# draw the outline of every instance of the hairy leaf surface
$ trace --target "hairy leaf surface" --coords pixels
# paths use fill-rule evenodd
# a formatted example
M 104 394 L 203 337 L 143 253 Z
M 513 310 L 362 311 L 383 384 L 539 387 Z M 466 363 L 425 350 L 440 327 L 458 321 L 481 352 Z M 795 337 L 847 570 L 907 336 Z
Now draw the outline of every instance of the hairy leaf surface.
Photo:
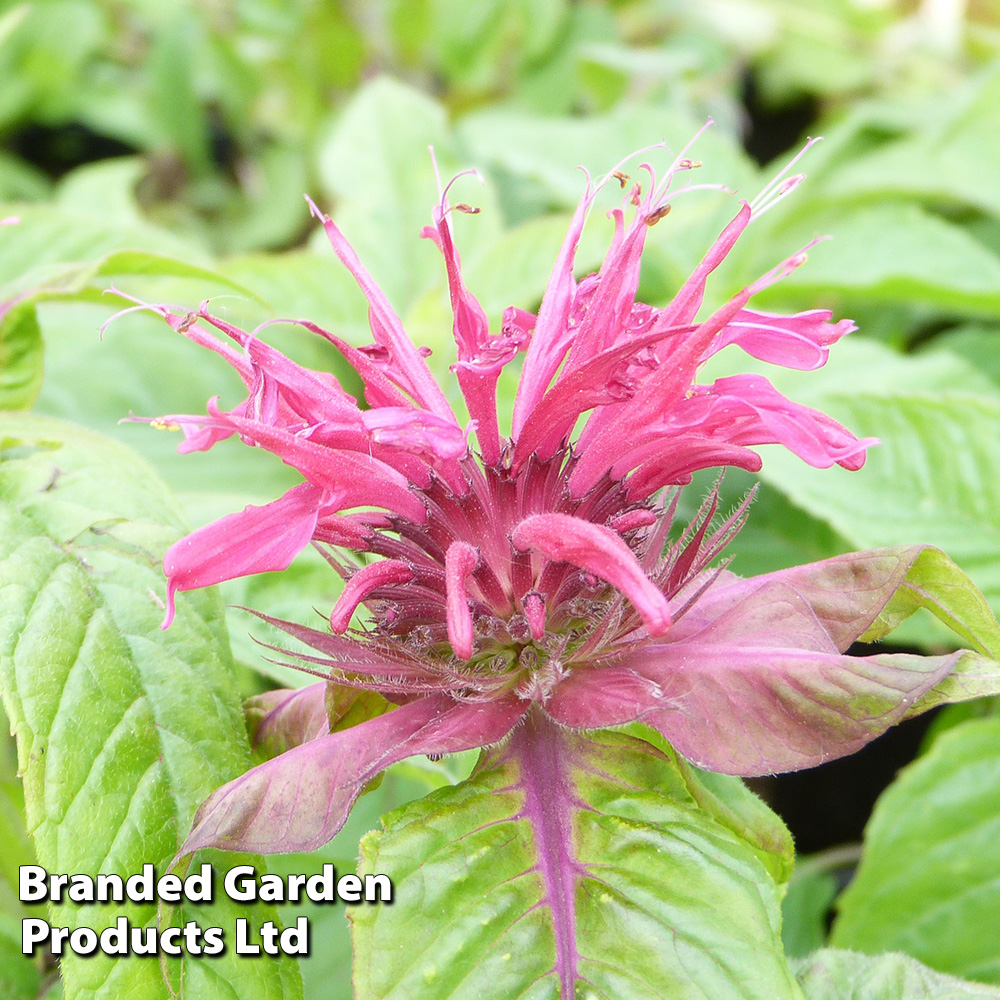
M 164 547 L 182 532 L 181 517 L 163 485 L 139 458 L 120 445 L 56 420 L 2 416 L 0 424 L 0 688 L 18 743 L 28 822 L 40 863 L 51 872 L 133 874 L 150 861 L 163 873 L 180 844 L 199 802 L 215 787 L 245 770 L 249 760 L 221 606 L 214 592 L 201 593 L 184 602 L 174 629 L 161 633 L 163 583 L 159 563 Z M 301 991 L 297 972 L 289 961 L 237 959 L 231 943 L 226 955 L 212 961 L 170 960 L 169 972 L 175 988 L 183 982 L 185 998 L 295 998 Z M 152 999 L 169 996 L 157 959 L 96 958 L 62 960 L 67 999 L 100 1000 L 134 996 Z M 130 904 L 81 907 L 63 903 L 52 908 L 53 924 L 104 928 L 124 914 L 134 926 L 156 924 L 156 906 Z M 218 888 L 211 907 L 178 909 L 173 920 L 224 927 L 231 942 L 236 916 L 248 916 L 255 925 L 274 913 L 229 903 Z M 227 857 L 220 868 L 246 859 Z

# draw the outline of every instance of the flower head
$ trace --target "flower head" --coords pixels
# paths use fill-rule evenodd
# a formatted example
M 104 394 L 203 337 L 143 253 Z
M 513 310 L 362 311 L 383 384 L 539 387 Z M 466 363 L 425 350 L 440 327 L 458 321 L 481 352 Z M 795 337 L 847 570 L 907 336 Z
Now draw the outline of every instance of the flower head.
M 750 308 L 752 297 L 805 262 L 804 251 L 790 256 L 711 313 L 701 309 L 707 282 L 755 216 L 797 186 L 801 175 L 773 183 L 754 204 L 743 203 L 669 304 L 659 309 L 636 300 L 643 244 L 670 209 L 679 178 L 694 165 L 682 152 L 659 182 L 647 164 L 648 184 L 631 184 L 619 170 L 624 205 L 611 213 L 614 235 L 600 270 L 578 281 L 572 267 L 582 228 L 601 184 L 588 185 L 570 225 L 537 314 L 510 307 L 496 331 L 463 281 L 445 190 L 424 233 L 443 254 L 453 314 L 457 379 L 473 422 L 464 428 L 394 311 L 335 224 L 311 203 L 336 253 L 368 298 L 373 343 L 359 348 L 307 321 L 301 324 L 333 344 L 363 380 L 364 403 L 350 396 L 330 374 L 300 367 L 258 338 L 212 315 L 204 305 L 192 315 L 159 308 L 173 329 L 226 358 L 244 381 L 247 397 L 227 411 L 213 398 L 205 414 L 163 417 L 185 433 L 181 450 L 205 450 L 228 436 L 270 451 L 301 474 L 303 482 L 273 502 L 230 515 L 180 540 L 165 556 L 170 624 L 177 592 L 285 566 L 312 541 L 347 581 L 325 630 L 278 623 L 313 649 L 337 690 L 377 691 L 391 710 L 297 746 L 211 796 L 185 849 L 212 844 L 258 850 L 307 849 L 328 840 L 367 781 L 388 764 L 415 753 L 438 754 L 499 742 L 527 716 L 571 728 L 593 728 L 643 719 L 699 764 L 741 775 L 802 767 L 855 749 L 891 724 L 953 666 L 948 657 L 902 665 L 890 656 L 848 658 L 843 653 L 876 619 L 917 555 L 910 549 L 863 555 L 745 581 L 711 565 L 746 516 L 746 502 L 716 528 L 714 495 L 679 540 L 664 550 L 676 503 L 669 490 L 708 466 L 760 469 L 756 445 L 780 443 L 813 466 L 860 469 L 872 439 L 860 440 L 828 416 L 788 400 L 760 375 L 737 375 L 699 384 L 699 368 L 730 344 L 765 362 L 806 370 L 824 365 L 831 345 L 854 327 L 819 308 L 787 316 Z M 295 697 L 269 701 L 265 728 L 294 744 L 281 720 L 309 718 L 312 738 L 324 684 Z M 509 435 L 499 424 L 496 399 L 499 372 L 519 354 L 525 355 Z M 830 596 L 847 576 L 853 581 L 853 604 L 832 612 Z M 368 620 L 351 627 L 361 605 Z

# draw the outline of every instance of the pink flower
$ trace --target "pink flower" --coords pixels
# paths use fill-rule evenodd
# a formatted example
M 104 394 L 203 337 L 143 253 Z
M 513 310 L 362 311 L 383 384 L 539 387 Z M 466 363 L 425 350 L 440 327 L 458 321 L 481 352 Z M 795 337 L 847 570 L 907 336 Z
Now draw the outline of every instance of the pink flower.
M 807 370 L 824 364 L 831 344 L 855 327 L 821 309 L 786 316 L 748 310 L 749 298 L 801 265 L 804 252 L 788 258 L 710 315 L 698 318 L 706 283 L 755 214 L 745 201 L 673 301 L 661 310 L 635 301 L 642 249 L 650 229 L 669 212 L 676 177 L 692 165 L 682 155 L 658 185 L 651 169 L 647 193 L 637 184 L 626 190 L 623 208 L 612 212 L 614 236 L 601 270 L 577 283 L 572 263 L 585 218 L 601 185 L 589 186 L 573 218 L 537 316 L 516 308 L 506 310 L 499 333 L 491 333 L 483 310 L 464 284 L 450 226 L 446 191 L 424 232 L 445 256 L 458 358 L 453 368 L 473 421 L 478 453 L 392 308 L 331 219 L 318 212 L 334 250 L 368 297 L 374 343 L 358 349 L 311 323 L 300 322 L 335 345 L 364 380 L 365 408 L 328 374 L 301 368 L 259 339 L 211 315 L 204 304 L 195 315 L 159 310 L 175 329 L 225 358 L 245 381 L 248 397 L 227 412 L 211 399 L 207 416 L 177 415 L 162 418 L 186 434 L 181 451 L 204 450 L 230 435 L 271 451 L 302 474 L 304 483 L 270 504 L 233 514 L 190 535 L 166 556 L 169 625 L 177 592 L 261 571 L 283 569 L 310 540 L 403 561 L 414 573 L 388 596 L 367 567 L 332 615 L 342 632 L 359 602 L 393 603 L 379 624 L 396 638 L 421 625 L 468 660 L 491 644 L 482 638 L 469 647 L 469 617 L 484 634 L 525 616 L 528 596 L 543 632 L 561 619 L 584 578 L 608 582 L 630 601 L 653 634 L 666 627 L 664 603 L 635 556 L 658 515 L 653 497 L 662 487 L 686 483 L 696 470 L 723 464 L 758 471 L 757 444 L 781 443 L 812 465 L 860 468 L 872 439 L 859 440 L 831 418 L 784 398 L 762 376 L 736 376 L 698 385 L 697 370 L 712 354 L 733 343 L 761 360 Z M 501 437 L 495 403 L 499 372 L 521 351 L 526 351 L 510 437 Z M 448 571 L 452 545 L 466 566 L 474 549 L 476 562 L 465 574 Z M 213 326 L 236 346 L 210 334 Z
M 571 816 L 580 808 L 567 775 L 590 764 L 581 731 L 642 720 L 701 767 L 744 776 L 801 768 L 852 752 L 899 720 L 947 696 L 936 686 L 976 654 L 846 656 L 851 643 L 914 611 L 912 572 L 941 558 L 918 547 L 853 554 L 744 581 L 714 562 L 746 517 L 749 498 L 717 527 L 715 493 L 677 540 L 666 546 L 679 487 L 712 465 L 759 470 L 758 444 L 781 444 L 815 467 L 861 468 L 873 439 L 859 440 L 830 417 L 782 397 L 761 375 L 739 375 L 699 384 L 699 368 L 730 344 L 765 362 L 806 370 L 824 365 L 831 345 L 854 327 L 821 309 L 783 316 L 749 308 L 752 296 L 804 263 L 804 251 L 789 257 L 710 314 L 701 309 L 706 283 L 754 218 L 802 181 L 780 175 L 751 205 L 744 202 L 670 303 L 659 309 L 636 301 L 642 246 L 670 209 L 676 178 L 694 165 L 681 154 L 658 185 L 651 167 L 645 192 L 614 171 L 626 192 L 600 272 L 576 281 L 572 266 L 582 227 L 601 185 L 588 186 L 570 225 L 537 315 L 511 307 L 496 332 L 463 281 L 445 190 L 425 231 L 443 254 L 454 318 L 455 374 L 473 422 L 465 428 L 387 301 L 333 222 L 317 211 L 335 252 L 368 297 L 373 343 L 359 348 L 308 322 L 297 321 L 334 345 L 363 380 L 364 404 L 347 393 L 330 374 L 301 368 L 257 337 L 209 314 L 158 310 L 176 331 L 224 357 L 243 379 L 247 396 L 227 411 L 213 398 L 205 414 L 161 418 L 184 431 L 181 451 L 206 450 L 229 436 L 271 452 L 300 473 L 302 482 L 267 505 L 249 506 L 183 538 L 165 554 L 170 625 L 177 593 L 252 573 L 284 569 L 304 546 L 314 543 L 346 581 L 326 630 L 273 621 L 314 652 L 303 657 L 331 679 L 296 692 L 273 692 L 254 701 L 255 739 L 278 755 L 210 795 L 180 853 L 208 846 L 261 852 L 314 850 L 336 834 L 364 786 L 385 767 L 410 756 L 494 746 L 489 765 L 509 766 L 522 820 L 531 824 L 544 905 L 550 909 L 561 1000 L 573 998 L 582 966 L 575 939 L 576 889 L 589 872 L 574 856 Z M 509 434 L 499 424 L 496 402 L 498 374 L 523 350 L 525 356 Z M 344 728 L 329 704 L 347 699 L 357 723 Z M 368 619 L 351 628 L 361 606 Z
M 866 552 L 746 581 L 710 565 L 744 520 L 748 501 L 713 531 L 717 500 L 710 496 L 697 520 L 663 553 L 677 492 L 697 470 L 713 466 L 761 467 L 755 445 L 780 443 L 814 466 L 860 469 L 873 439 L 859 440 L 829 417 L 782 397 L 763 376 L 734 376 L 699 385 L 698 368 L 716 352 L 733 343 L 760 360 L 806 370 L 825 364 L 830 346 L 854 326 L 822 309 L 782 316 L 749 308 L 751 297 L 804 263 L 804 252 L 790 256 L 712 313 L 701 309 L 707 281 L 755 216 L 745 201 L 669 304 L 660 309 L 635 301 L 643 244 L 671 206 L 676 179 L 693 164 L 680 155 L 661 180 L 625 188 L 623 207 L 612 212 L 613 238 L 600 271 L 577 282 L 572 265 L 586 216 L 601 185 L 589 185 L 574 215 L 537 315 L 511 307 L 496 333 L 463 281 L 444 192 L 425 231 L 443 253 L 454 316 L 455 373 L 473 423 L 464 428 L 389 304 L 334 223 L 317 210 L 334 250 L 368 297 L 373 344 L 358 348 L 308 322 L 302 324 L 337 347 L 364 382 L 364 406 L 327 374 L 301 368 L 259 339 L 211 315 L 205 306 L 188 315 L 157 307 L 173 328 L 225 358 L 243 378 L 247 397 L 227 411 L 213 398 L 204 414 L 163 417 L 184 431 L 182 450 L 208 449 L 227 436 L 270 451 L 301 474 L 303 482 L 269 504 L 237 512 L 178 541 L 165 556 L 170 624 L 176 593 L 250 573 L 282 569 L 311 541 L 347 580 L 325 631 L 277 623 L 308 646 L 339 688 L 378 692 L 391 710 L 332 734 L 323 722 L 324 684 L 268 702 L 263 727 L 291 749 L 213 794 L 201 809 L 184 852 L 208 845 L 260 851 L 313 849 L 337 832 L 360 790 L 381 769 L 411 754 L 440 754 L 507 741 L 508 753 L 554 754 L 558 732 L 644 720 L 702 767 L 746 775 L 805 767 L 856 749 L 899 719 L 954 667 L 958 657 L 845 656 L 846 649 L 877 620 L 920 550 Z M 499 372 L 525 351 L 510 435 L 499 426 L 495 396 Z M 798 185 L 798 176 L 766 188 L 757 212 Z M 350 627 L 361 605 L 369 615 L 364 626 Z M 363 554 L 355 559 L 333 555 L 332 546 Z

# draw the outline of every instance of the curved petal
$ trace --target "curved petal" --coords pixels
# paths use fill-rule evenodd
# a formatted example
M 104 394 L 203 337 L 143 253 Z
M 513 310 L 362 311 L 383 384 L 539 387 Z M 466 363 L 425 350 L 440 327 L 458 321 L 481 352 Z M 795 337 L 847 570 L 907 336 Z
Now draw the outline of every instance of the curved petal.
M 444 754 L 496 743 L 504 737 L 523 716 L 528 705 L 514 697 L 482 703 L 460 703 L 445 695 L 433 695 L 414 701 L 354 727 L 307 743 L 255 768 L 214 792 L 197 811 L 191 832 L 180 851 L 179 858 L 205 847 L 265 853 L 311 851 L 328 842 L 343 824 L 354 801 L 371 778 L 391 764 L 416 754 Z
M 518 437 L 526 421 L 548 387 L 571 343 L 569 319 L 576 288 L 573 267 L 585 220 L 596 193 L 589 186 L 576 209 L 547 285 L 537 317 L 534 331 L 525 359 L 514 405 L 513 422 L 514 438 Z
M 788 399 L 776 390 L 765 377 L 754 375 L 737 375 L 718 379 L 711 386 L 697 387 L 671 413 L 670 423 L 681 429 L 697 429 L 713 437 L 739 445 L 781 444 L 813 467 L 826 468 L 838 464 L 852 471 L 863 467 L 867 448 L 879 442 L 874 438 L 859 439 L 826 414 Z
M 392 559 L 384 559 L 369 564 L 356 571 L 350 578 L 344 588 L 330 615 L 331 630 L 337 634 L 342 634 L 346 631 L 357 608 L 374 591 L 384 586 L 406 584 L 414 579 L 414 569 L 404 561 Z
M 174 618 L 174 593 L 208 586 L 242 576 L 285 569 L 312 538 L 324 498 L 324 492 L 308 484 L 300 484 L 277 500 L 262 506 L 249 505 L 241 512 L 230 514 L 195 531 L 172 545 L 164 556 L 163 565 L 168 581 L 166 614 L 161 627 L 167 629 Z
M 593 573 L 623 593 L 635 607 L 651 635 L 662 635 L 670 625 L 670 617 L 665 597 L 646 575 L 633 552 L 617 533 L 606 527 L 567 514 L 551 513 L 530 516 L 519 523 L 512 533 L 511 540 L 517 549 L 538 551 L 553 561 L 569 563 Z
M 748 354 L 764 362 L 800 370 L 815 370 L 825 365 L 829 355 L 829 348 L 842 337 L 856 329 L 856 325 L 849 319 L 831 322 L 832 312 L 826 309 L 814 309 L 790 315 L 775 314 L 744 309 L 734 317 L 720 333 L 710 348 L 713 354 L 730 344 L 736 344 Z
M 435 381 L 419 352 L 405 333 L 398 317 L 385 296 L 332 219 L 320 211 L 311 199 L 307 198 L 311 213 L 321 222 L 334 251 L 354 278 L 368 301 L 370 325 L 376 342 L 389 351 L 391 366 L 399 384 L 403 386 L 420 405 L 446 420 L 454 420 L 454 415 L 442 391 Z
M 457 539 L 448 548 L 445 559 L 447 629 L 450 643 L 456 655 L 467 660 L 472 656 L 474 642 L 473 621 L 467 595 L 466 582 L 479 561 L 479 553 L 474 547 Z

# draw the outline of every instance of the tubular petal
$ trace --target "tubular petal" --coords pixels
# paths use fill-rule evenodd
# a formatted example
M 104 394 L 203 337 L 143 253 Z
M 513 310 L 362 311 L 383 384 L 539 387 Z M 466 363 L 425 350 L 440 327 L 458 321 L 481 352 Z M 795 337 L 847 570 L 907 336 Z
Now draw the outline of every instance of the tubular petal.
M 369 564 L 355 572 L 348 581 L 330 616 L 331 629 L 338 634 L 345 632 L 356 609 L 374 591 L 383 586 L 402 585 L 410 582 L 414 577 L 413 568 L 406 562 L 390 559 L 384 559 Z
M 590 572 L 609 583 L 624 594 L 637 609 L 651 635 L 659 636 L 665 634 L 670 624 L 667 600 L 646 575 L 636 557 L 626 543 L 613 530 L 571 515 L 551 513 L 534 515 L 519 522 L 510 537 L 518 550 L 536 550 L 552 560 L 570 563 Z
M 315 529 L 320 510 L 328 501 L 329 495 L 308 484 L 300 484 L 277 500 L 262 506 L 247 505 L 242 512 L 230 514 L 193 532 L 172 545 L 164 556 L 163 565 L 168 581 L 166 614 L 161 628 L 169 627 L 175 613 L 174 598 L 176 592 L 200 588 L 254 573 L 283 570 L 309 542 Z
M 466 581 L 474 570 L 479 560 L 479 554 L 474 547 L 465 542 L 455 541 L 448 548 L 445 559 L 447 625 L 449 640 L 454 651 L 460 658 L 469 659 L 473 651 L 473 623 L 466 590 Z
M 595 195 L 588 184 L 588 189 L 578 205 L 563 243 L 545 291 L 536 321 L 534 332 L 525 360 L 515 402 L 513 418 L 513 437 L 517 439 L 525 422 L 544 393 L 570 345 L 568 325 L 576 284 L 573 274 L 574 261 L 587 213 Z
M 320 211 L 310 199 L 306 198 L 313 216 L 319 219 L 336 254 L 355 279 L 369 303 L 372 332 L 377 342 L 390 350 L 392 363 L 416 401 L 445 419 L 454 420 L 454 415 L 443 394 L 416 348 L 404 332 L 400 321 L 385 296 L 332 219 Z

